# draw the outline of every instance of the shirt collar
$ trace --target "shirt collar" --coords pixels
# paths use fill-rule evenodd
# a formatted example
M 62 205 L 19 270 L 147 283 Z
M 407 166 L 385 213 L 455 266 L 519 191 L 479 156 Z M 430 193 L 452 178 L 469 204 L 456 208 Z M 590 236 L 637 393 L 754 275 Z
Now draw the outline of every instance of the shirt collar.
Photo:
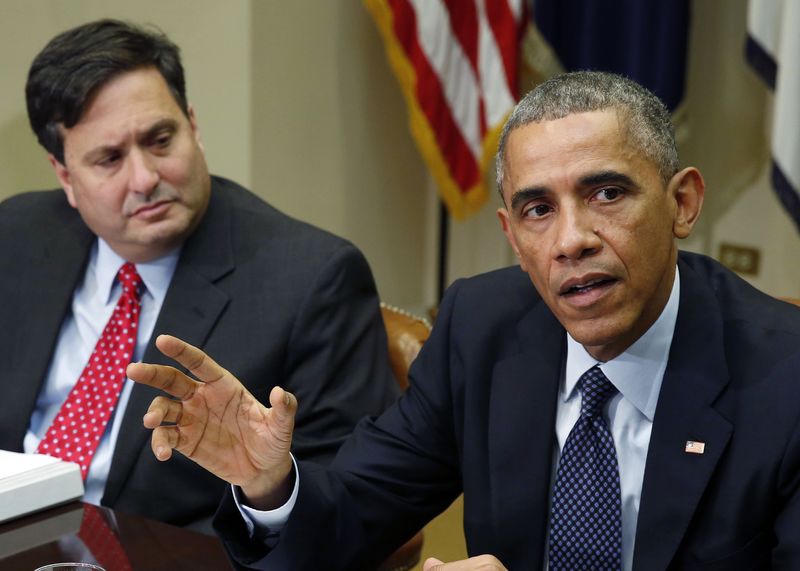
M 159 258 L 147 262 L 134 264 L 140 276 L 145 288 L 141 295 L 148 295 L 162 303 L 165 296 L 180 255 L 180 246 L 174 250 Z M 114 289 L 116 276 L 120 268 L 127 261 L 114 252 L 111 248 L 102 238 L 98 238 L 96 248 L 93 249 L 89 263 L 95 266 L 98 293 L 102 292 L 106 304 L 115 303 Z
M 630 402 L 645 416 L 652 421 L 654 417 L 658 397 L 666 366 L 677 317 L 680 293 L 680 281 L 679 272 L 677 268 L 669 299 L 661 314 L 648 331 L 625 351 L 614 359 L 604 363 L 598 361 L 587 352 L 585 348 L 567 333 L 567 359 L 565 377 L 561 392 L 562 399 L 566 401 L 573 397 L 580 375 L 597 364 L 626 400 Z

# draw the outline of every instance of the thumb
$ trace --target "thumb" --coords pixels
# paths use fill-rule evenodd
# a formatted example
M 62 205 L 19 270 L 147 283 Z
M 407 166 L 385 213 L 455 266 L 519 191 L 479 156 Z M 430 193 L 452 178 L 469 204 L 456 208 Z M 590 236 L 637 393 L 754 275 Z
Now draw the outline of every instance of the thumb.
M 435 558 L 431 557 L 426 559 L 423 565 L 423 571 L 433 571 L 436 566 L 443 565 L 444 562 Z
M 269 395 L 269 400 L 271 407 L 271 413 L 274 417 L 276 427 L 289 433 L 293 431 L 295 413 L 297 409 L 297 401 L 294 395 L 284 390 L 278 386 L 274 386 Z

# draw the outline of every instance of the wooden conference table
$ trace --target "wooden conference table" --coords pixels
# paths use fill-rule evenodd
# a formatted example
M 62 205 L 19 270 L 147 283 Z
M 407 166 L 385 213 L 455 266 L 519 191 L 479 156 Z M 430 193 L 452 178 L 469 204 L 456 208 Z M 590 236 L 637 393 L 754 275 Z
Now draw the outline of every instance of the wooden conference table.
M 30 571 L 50 563 L 81 560 L 75 558 L 75 553 L 88 552 L 87 543 L 80 538 L 82 522 L 86 525 L 84 512 L 91 510 L 95 522 L 102 521 L 103 531 L 90 534 L 95 537 L 105 534 L 114 545 L 115 555 L 127 560 L 124 565 L 113 565 L 134 571 L 224 571 L 233 569 L 218 538 L 147 519 L 77 502 L 65 505 L 0 524 L 0 569 L 7 571 Z

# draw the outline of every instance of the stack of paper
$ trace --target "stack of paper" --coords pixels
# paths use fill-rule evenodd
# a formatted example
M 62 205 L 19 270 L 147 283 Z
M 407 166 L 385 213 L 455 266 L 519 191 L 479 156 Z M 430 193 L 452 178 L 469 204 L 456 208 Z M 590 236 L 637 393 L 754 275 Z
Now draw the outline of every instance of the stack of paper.
M 83 494 L 83 483 L 78 465 L 45 455 L 16 453 L 0 450 L 0 522 L 4 521 L 80 498 Z

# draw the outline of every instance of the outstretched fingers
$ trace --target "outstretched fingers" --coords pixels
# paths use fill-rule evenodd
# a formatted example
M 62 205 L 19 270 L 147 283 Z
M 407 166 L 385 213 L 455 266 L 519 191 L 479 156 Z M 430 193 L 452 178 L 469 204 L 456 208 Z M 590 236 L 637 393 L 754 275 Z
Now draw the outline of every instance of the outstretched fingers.
M 155 342 L 156 346 L 164 355 L 173 359 L 182 365 L 200 380 L 206 383 L 212 383 L 229 376 L 229 372 L 218 364 L 202 350 L 176 337 L 169 335 L 159 335 Z
M 186 368 L 203 383 L 213 383 L 224 378 L 232 379 L 230 373 L 210 358 L 201 350 L 175 337 L 168 335 L 160 335 L 156 340 L 156 346 L 164 355 L 175 360 Z M 184 400 L 190 399 L 202 384 L 172 367 L 142 363 L 131 363 L 127 369 L 127 375 L 132 380 L 164 391 L 174 397 Z
M 182 400 L 187 400 L 193 396 L 198 387 L 199 383 L 176 369 L 168 366 L 142 363 L 132 363 L 127 366 L 127 377 L 138 383 L 150 386 L 164 391 L 172 396 Z
M 172 367 L 140 363 L 129 364 L 128 375 L 134 381 L 162 390 L 172 397 L 162 396 L 155 397 L 143 419 L 144 427 L 152 429 L 151 446 L 157 460 L 168 460 L 176 450 L 227 481 L 239 484 L 248 499 L 258 498 L 265 505 L 281 506 L 291 492 L 292 462 L 290 452 L 297 405 L 296 397 L 279 387 L 274 387 L 270 394 L 270 408 L 265 407 L 232 375 L 201 350 L 175 337 L 161 334 L 156 340 L 156 346 L 164 355 L 175 360 L 189 371 L 193 378 Z

